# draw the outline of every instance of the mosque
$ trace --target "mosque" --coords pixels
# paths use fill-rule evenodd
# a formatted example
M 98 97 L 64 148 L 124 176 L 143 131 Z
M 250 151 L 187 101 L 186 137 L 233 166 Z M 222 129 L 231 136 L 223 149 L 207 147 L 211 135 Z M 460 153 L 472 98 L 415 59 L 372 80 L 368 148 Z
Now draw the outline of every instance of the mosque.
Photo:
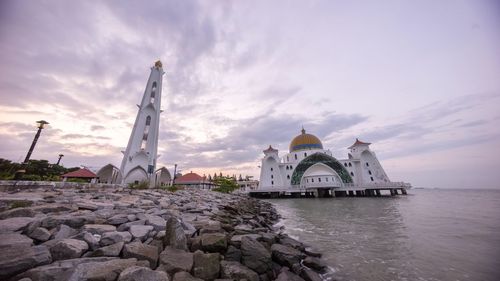
M 282 197 L 286 196 L 299 197 L 367 196 L 380 196 L 384 190 L 395 196 L 400 192 L 406 195 L 406 188 L 410 187 L 409 183 L 397 182 L 391 182 L 375 154 L 368 146 L 372 143 L 363 142 L 357 139 L 349 148 L 348 159 L 337 159 L 333 157 L 331 151 L 324 149 L 322 143 L 319 138 L 312 134 L 307 133 L 303 128 L 301 133 L 293 138 L 289 146 L 289 152 L 280 157 L 278 151 L 271 146 L 265 150 L 261 166 L 260 181 L 258 189 L 250 192 L 250 195 L 257 197 Z

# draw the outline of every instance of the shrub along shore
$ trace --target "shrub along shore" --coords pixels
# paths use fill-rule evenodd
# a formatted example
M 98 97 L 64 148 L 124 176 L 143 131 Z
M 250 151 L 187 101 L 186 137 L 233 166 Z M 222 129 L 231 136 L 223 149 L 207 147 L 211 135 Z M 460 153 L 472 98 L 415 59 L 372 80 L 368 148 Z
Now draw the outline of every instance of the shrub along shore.
M 232 280 L 264 281 L 271 280 L 299 280 L 313 281 L 320 280 L 329 269 L 321 259 L 321 254 L 273 227 L 280 217 L 271 204 L 244 196 L 192 189 L 179 190 L 175 192 L 160 190 L 135 190 L 127 188 L 109 188 L 103 189 L 43 187 L 39 188 L 0 192 L 0 280 L 44 281 L 49 280 L 116 280 L 125 281 L 138 280 L 161 281 Z

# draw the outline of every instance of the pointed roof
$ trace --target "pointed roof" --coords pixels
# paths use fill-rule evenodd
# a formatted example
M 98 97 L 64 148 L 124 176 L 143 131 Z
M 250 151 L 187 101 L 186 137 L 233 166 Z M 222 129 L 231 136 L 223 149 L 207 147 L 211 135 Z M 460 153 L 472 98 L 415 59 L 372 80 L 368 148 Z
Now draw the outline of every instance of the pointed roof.
M 358 140 L 360 139 L 356 138 L 356 140 L 354 144 L 347 148 L 349 149 L 353 148 L 357 146 L 365 145 L 369 145 L 372 143 L 363 142 Z
M 264 153 L 277 152 L 278 150 L 273 148 L 270 144 L 268 149 L 267 147 L 267 149 L 263 151 Z
M 63 176 L 60 177 L 73 178 L 97 178 L 98 176 L 94 173 L 86 168 L 82 168 L 78 170 L 61 175 Z

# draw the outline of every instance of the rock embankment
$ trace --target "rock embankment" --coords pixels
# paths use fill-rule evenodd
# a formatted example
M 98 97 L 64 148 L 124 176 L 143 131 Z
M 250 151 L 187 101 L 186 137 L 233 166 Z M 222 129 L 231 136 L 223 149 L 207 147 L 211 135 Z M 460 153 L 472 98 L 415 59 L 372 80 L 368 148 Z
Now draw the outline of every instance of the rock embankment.
M 51 280 L 112 280 L 127 281 L 138 280 L 161 281 L 232 280 L 264 281 L 271 280 L 299 280 L 314 281 L 319 280 L 328 267 L 319 259 L 320 254 L 282 233 L 277 233 L 273 227 L 279 216 L 270 204 L 243 196 L 222 194 L 208 191 L 190 189 L 174 192 L 117 188 L 96 190 L 47 188 L 20 192 L 0 193 L 0 280 L 44 281 Z

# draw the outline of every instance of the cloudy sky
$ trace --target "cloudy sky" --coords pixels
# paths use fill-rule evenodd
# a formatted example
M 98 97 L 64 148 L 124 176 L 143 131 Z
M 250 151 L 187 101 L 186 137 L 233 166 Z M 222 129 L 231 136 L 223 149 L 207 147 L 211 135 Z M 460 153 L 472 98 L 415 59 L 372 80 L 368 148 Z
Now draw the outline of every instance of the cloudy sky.
M 262 150 L 271 144 L 284 154 L 290 141 L 304 126 L 307 131 L 318 136 L 337 158 L 346 158 L 347 148 L 357 138 L 371 143 L 391 179 L 411 182 L 414 186 L 437 187 L 500 188 L 500 3 L 496 1 L 175 1 L 12 1 L 0 1 L 0 157 L 16 161 L 23 161 L 35 132 L 35 120 L 45 119 L 51 123 L 43 132 L 32 158 L 55 162 L 59 153 L 66 155 L 61 162 L 66 166 L 85 165 L 95 169 L 108 163 L 120 165 L 121 151 L 126 145 L 151 66 L 161 58 L 166 73 L 163 84 L 159 163 L 169 168 L 176 162 L 183 171 L 193 171 L 203 174 L 219 172 L 258 176 Z

